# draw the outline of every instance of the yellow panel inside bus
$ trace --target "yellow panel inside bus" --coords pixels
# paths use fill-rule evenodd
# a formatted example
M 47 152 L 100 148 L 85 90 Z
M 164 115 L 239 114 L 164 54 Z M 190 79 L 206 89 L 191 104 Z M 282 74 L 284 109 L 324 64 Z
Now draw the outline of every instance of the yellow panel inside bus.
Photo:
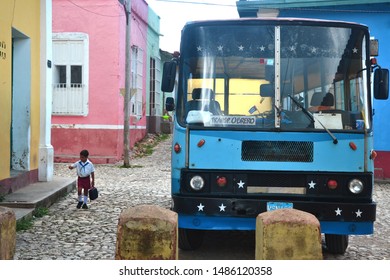
M 251 115 L 249 111 L 251 108 L 255 106 L 257 110 L 252 113 L 254 114 L 263 113 L 272 109 L 272 97 L 260 97 L 260 85 L 268 82 L 264 80 L 236 79 L 229 79 L 229 106 L 228 111 L 229 115 Z M 188 81 L 188 87 L 187 100 L 192 100 L 192 91 L 196 88 L 209 88 L 214 90 L 215 94 L 215 99 L 220 105 L 222 111 L 225 111 L 224 92 L 224 79 L 192 79 Z

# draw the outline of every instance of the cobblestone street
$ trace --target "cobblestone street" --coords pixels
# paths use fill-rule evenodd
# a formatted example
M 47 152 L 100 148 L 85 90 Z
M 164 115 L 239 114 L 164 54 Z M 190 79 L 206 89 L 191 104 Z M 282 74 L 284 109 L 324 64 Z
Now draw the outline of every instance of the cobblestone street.
M 154 204 L 166 208 L 170 208 L 170 139 L 159 143 L 152 155 L 147 157 L 132 159 L 132 169 L 121 168 L 120 164 L 116 165 L 96 165 L 95 180 L 96 185 L 99 190 L 99 198 L 89 204 L 90 210 L 76 209 L 77 199 L 76 190 L 68 194 L 50 207 L 48 215 L 35 219 L 32 228 L 17 232 L 15 259 L 51 260 L 55 259 L 66 260 L 72 259 L 81 260 L 97 259 L 102 260 L 114 260 L 118 217 L 123 209 L 140 204 Z M 377 211 L 377 220 L 375 224 L 375 233 L 371 236 L 350 236 L 349 246 L 345 255 L 339 256 L 327 254 L 324 250 L 324 259 L 336 259 L 359 260 L 373 259 L 377 260 L 390 258 L 390 210 L 388 206 L 390 202 L 390 184 L 376 184 L 374 196 L 378 204 Z M 179 252 L 179 259 L 254 259 L 254 240 L 253 235 L 234 232 L 227 235 L 211 233 L 201 248 L 194 252 Z M 75 171 L 67 169 L 67 164 L 55 164 L 55 175 L 65 177 L 75 177 Z M 225 241 L 220 237 L 224 235 Z M 230 242 L 233 237 L 235 242 Z

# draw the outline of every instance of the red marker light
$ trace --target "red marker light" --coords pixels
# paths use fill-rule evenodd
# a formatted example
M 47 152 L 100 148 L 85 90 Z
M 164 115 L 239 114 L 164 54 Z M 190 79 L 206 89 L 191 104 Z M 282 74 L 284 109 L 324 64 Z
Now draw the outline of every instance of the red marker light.
M 181 146 L 177 143 L 176 142 L 174 146 L 174 150 L 176 153 L 180 153 L 181 149 Z
M 375 160 L 375 159 L 377 156 L 377 154 L 375 150 L 371 150 L 370 157 L 370 159 Z
M 202 147 L 205 143 L 205 141 L 206 140 L 203 139 L 199 140 L 199 141 L 197 145 L 198 147 Z
M 331 180 L 328 180 L 327 184 L 328 188 L 333 190 L 337 188 L 338 184 L 336 180 L 329 179 Z
M 227 185 L 227 181 L 226 177 L 220 176 L 222 177 L 217 177 L 217 184 L 219 187 L 223 187 Z
M 357 151 L 357 147 L 355 143 L 354 142 L 350 142 L 349 145 L 351 149 L 355 151 L 356 149 Z

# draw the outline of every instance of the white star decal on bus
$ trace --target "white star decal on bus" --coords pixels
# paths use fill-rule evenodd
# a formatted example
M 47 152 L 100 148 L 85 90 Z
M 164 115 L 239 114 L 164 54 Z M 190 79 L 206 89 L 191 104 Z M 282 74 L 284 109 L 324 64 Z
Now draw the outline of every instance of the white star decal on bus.
M 296 50 L 296 47 L 295 46 L 290 46 L 289 48 L 291 52 L 292 50 L 292 52 Z
M 203 211 L 203 210 L 205 206 L 201 203 L 196 207 L 198 207 L 198 211 Z
M 317 183 L 313 182 L 313 179 L 309 184 L 308 182 L 309 188 L 310 189 L 314 189 L 316 184 Z
M 339 216 L 340 215 L 341 217 L 341 213 L 342 211 L 339 207 L 334 211 L 336 212 L 336 216 Z
M 263 45 L 259 47 L 260 51 L 265 51 L 265 47 Z
M 355 211 L 356 217 L 361 217 L 362 212 L 363 213 L 359 208 L 356 213 Z
M 222 53 L 223 49 L 223 46 L 221 45 L 219 46 L 218 47 L 218 51 L 221 51 Z
M 197 49 L 198 52 L 202 51 L 202 47 L 200 46 L 198 46 Z
M 240 182 L 236 183 L 238 184 L 238 188 L 244 188 L 245 181 L 244 183 L 241 179 Z
M 239 48 L 239 51 L 243 51 L 244 50 L 244 46 L 241 45 L 237 48 Z
M 220 208 L 220 212 L 225 212 L 225 209 L 226 207 L 223 203 L 219 206 L 218 207 Z
M 356 47 L 352 49 L 353 53 L 358 53 L 358 49 Z

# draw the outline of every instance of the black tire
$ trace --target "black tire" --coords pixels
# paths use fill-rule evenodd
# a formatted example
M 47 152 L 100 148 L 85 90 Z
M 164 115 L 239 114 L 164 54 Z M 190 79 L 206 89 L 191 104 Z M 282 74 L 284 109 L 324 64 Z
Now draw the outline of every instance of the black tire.
M 199 248 L 202 244 L 203 243 L 204 231 L 188 229 L 185 229 L 179 228 L 178 231 L 179 236 L 178 237 L 179 242 L 178 247 L 183 250 L 189 251 L 190 250 L 195 250 Z
M 331 253 L 336 254 L 344 254 L 348 246 L 349 238 L 349 236 L 347 235 L 327 234 L 325 234 L 325 242 L 327 250 Z

